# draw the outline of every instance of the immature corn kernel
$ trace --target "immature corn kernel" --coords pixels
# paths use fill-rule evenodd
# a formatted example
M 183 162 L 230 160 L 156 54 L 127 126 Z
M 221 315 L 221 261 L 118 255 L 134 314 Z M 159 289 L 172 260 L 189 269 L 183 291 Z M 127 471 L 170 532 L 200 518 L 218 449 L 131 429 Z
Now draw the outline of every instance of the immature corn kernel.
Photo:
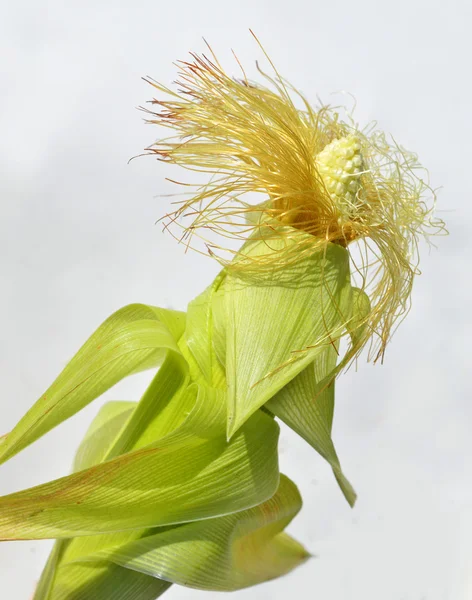
M 325 186 L 341 215 L 341 219 L 348 219 L 359 204 L 358 194 L 360 187 L 360 176 L 364 168 L 359 139 L 352 134 L 346 137 L 335 140 L 326 146 L 316 157 L 316 164 Z

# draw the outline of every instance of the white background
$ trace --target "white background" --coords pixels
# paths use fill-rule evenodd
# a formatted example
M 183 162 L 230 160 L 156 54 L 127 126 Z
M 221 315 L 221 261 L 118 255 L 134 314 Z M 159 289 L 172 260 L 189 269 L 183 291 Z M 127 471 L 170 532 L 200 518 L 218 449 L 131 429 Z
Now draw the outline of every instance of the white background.
M 191 50 L 204 51 L 204 35 L 230 71 L 239 74 L 229 52 L 232 46 L 251 75 L 261 52 L 247 30 L 252 26 L 281 72 L 315 102 L 317 93 L 327 102 L 332 91 L 347 90 L 356 96 L 360 123 L 374 119 L 408 148 L 416 150 L 431 173 L 433 185 L 443 187 L 438 197 L 441 216 L 447 220 L 450 237 L 438 239 L 439 250 L 423 254 L 422 275 L 415 283 L 413 309 L 390 345 L 384 366 L 361 364 L 338 381 L 335 437 L 344 468 L 359 493 L 358 505 L 351 511 L 338 490 L 327 466 L 297 436 L 283 432 L 281 466 L 300 486 L 306 505 L 290 530 L 318 556 L 284 579 L 232 595 L 237 599 L 404 600 L 469 600 L 472 596 L 472 522 L 470 362 L 471 234 L 471 9 L 468 1 L 373 0 L 341 1 L 286 0 L 226 2 L 222 1 L 31 2 L 3 2 L 0 11 L 0 433 L 8 431 L 53 379 L 90 332 L 115 309 L 134 301 L 181 309 L 211 280 L 218 267 L 210 259 L 188 254 L 154 224 L 167 205 L 155 195 L 175 191 L 164 180 L 168 169 L 150 157 L 126 162 L 153 141 L 158 132 L 145 124 L 136 108 L 152 97 L 152 89 L 139 78 L 147 74 L 168 85 L 176 73 L 171 63 Z M 0 493 L 7 493 L 67 474 L 75 448 L 102 399 L 0 468 Z M 0 545 L 0 596 L 9 600 L 28 600 L 50 547 L 50 542 L 15 542 Z M 150 377 L 146 374 L 126 381 L 105 398 L 137 399 Z M 203 598 L 209 594 L 174 586 L 166 596 L 169 600 Z

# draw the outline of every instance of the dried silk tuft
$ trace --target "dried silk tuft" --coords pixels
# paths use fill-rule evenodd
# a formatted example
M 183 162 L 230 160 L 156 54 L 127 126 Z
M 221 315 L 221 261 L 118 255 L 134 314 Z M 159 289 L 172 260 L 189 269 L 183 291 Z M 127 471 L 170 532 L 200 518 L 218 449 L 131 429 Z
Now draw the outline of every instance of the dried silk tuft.
M 269 87 L 248 81 L 244 72 L 241 80 L 226 75 L 213 53 L 211 58 L 191 54 L 191 61 L 178 63 L 179 77 L 175 91 L 148 79 L 163 98 L 152 100 L 149 122 L 170 128 L 174 135 L 156 142 L 147 150 L 158 158 L 210 176 L 206 184 L 184 184 L 190 192 L 164 220 L 166 228 L 180 227 L 179 240 L 195 249 L 194 236 L 205 241 L 206 250 L 228 268 L 257 270 L 282 266 L 299 259 L 301 254 L 324 250 L 330 243 L 342 245 L 350 251 L 354 281 L 369 295 L 372 310 L 366 320 L 365 335 L 352 350 L 351 356 L 357 355 L 370 338 L 371 344 L 370 358 L 380 359 L 395 327 L 408 312 L 413 280 L 418 271 L 418 240 L 445 231 L 443 222 L 433 216 L 436 195 L 428 183 L 427 173 L 418 162 L 416 155 L 405 150 L 373 126 L 360 130 L 349 116 L 343 121 L 339 110 L 325 105 L 315 108 L 274 70 L 273 78 L 259 70 Z M 278 250 L 256 258 L 245 255 L 244 250 L 232 250 L 230 240 L 245 240 L 249 237 L 282 240 L 287 243 L 277 245 Z M 262 203 L 250 202 L 254 195 L 262 196 Z

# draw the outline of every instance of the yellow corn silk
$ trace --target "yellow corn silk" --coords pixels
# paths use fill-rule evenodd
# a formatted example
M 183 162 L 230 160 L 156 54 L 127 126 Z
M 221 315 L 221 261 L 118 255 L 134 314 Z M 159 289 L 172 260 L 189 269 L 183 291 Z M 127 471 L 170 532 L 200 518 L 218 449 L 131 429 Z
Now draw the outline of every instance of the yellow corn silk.
M 270 87 L 227 76 L 216 59 L 194 56 L 182 64 L 176 90 L 151 82 L 163 97 L 154 100 L 150 121 L 173 130 L 173 136 L 157 141 L 148 151 L 160 160 L 208 174 L 208 183 L 185 186 L 190 193 L 167 218 L 166 227 L 188 246 L 207 251 L 223 266 L 213 283 L 188 305 L 187 313 L 138 304 L 120 309 L 102 324 L 12 431 L 0 439 L 0 463 L 6 461 L 129 375 L 151 368 L 156 372 L 140 402 L 110 402 L 102 407 L 78 450 L 71 475 L 0 498 L 0 539 L 58 539 L 34 595 L 35 600 L 153 600 L 175 583 L 205 590 L 233 591 L 280 576 L 306 561 L 308 552 L 283 531 L 302 507 L 297 486 L 279 472 L 277 446 L 281 419 L 327 460 L 346 500 L 353 505 L 357 496 L 341 467 L 332 438 L 335 378 L 369 344 L 373 360 L 382 358 L 393 329 L 406 314 L 417 265 L 419 237 L 443 230 L 442 222 L 433 219 L 434 196 L 415 157 L 374 129 L 362 130 L 328 106 L 313 107 L 275 72 L 272 78 L 261 72 Z

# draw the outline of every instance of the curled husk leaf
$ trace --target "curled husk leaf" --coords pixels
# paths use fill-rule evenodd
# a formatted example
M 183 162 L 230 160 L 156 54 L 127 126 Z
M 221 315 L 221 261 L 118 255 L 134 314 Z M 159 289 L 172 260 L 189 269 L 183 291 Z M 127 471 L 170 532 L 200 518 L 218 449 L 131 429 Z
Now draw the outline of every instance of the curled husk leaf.
M 245 74 L 239 79 L 228 77 L 212 52 L 212 58 L 192 54 L 189 62 L 179 62 L 178 89 L 170 89 L 152 80 L 148 80 L 163 97 L 153 99 L 149 122 L 173 129 L 174 136 L 157 141 L 148 150 L 161 160 L 211 175 L 210 182 L 191 185 L 190 193 L 167 218 L 166 227 L 178 224 L 184 229 L 179 239 L 193 247 L 195 235 L 205 240 L 207 250 L 229 268 L 260 270 L 297 261 L 302 255 L 335 243 L 349 249 L 354 283 L 369 296 L 371 309 L 365 319 L 362 337 L 351 347 L 350 356 L 355 357 L 367 342 L 371 340 L 370 357 L 381 358 L 394 328 L 408 311 L 413 280 L 418 271 L 418 240 L 443 230 L 443 222 L 433 217 L 435 196 L 427 181 L 427 174 L 414 156 L 373 126 L 360 130 L 349 115 L 343 119 L 339 109 L 324 105 L 315 108 L 275 71 L 273 78 L 258 69 L 268 86 L 249 81 Z M 255 258 L 234 247 L 233 241 L 249 237 L 264 239 L 270 245 L 270 238 L 286 241 L 275 250 Z

